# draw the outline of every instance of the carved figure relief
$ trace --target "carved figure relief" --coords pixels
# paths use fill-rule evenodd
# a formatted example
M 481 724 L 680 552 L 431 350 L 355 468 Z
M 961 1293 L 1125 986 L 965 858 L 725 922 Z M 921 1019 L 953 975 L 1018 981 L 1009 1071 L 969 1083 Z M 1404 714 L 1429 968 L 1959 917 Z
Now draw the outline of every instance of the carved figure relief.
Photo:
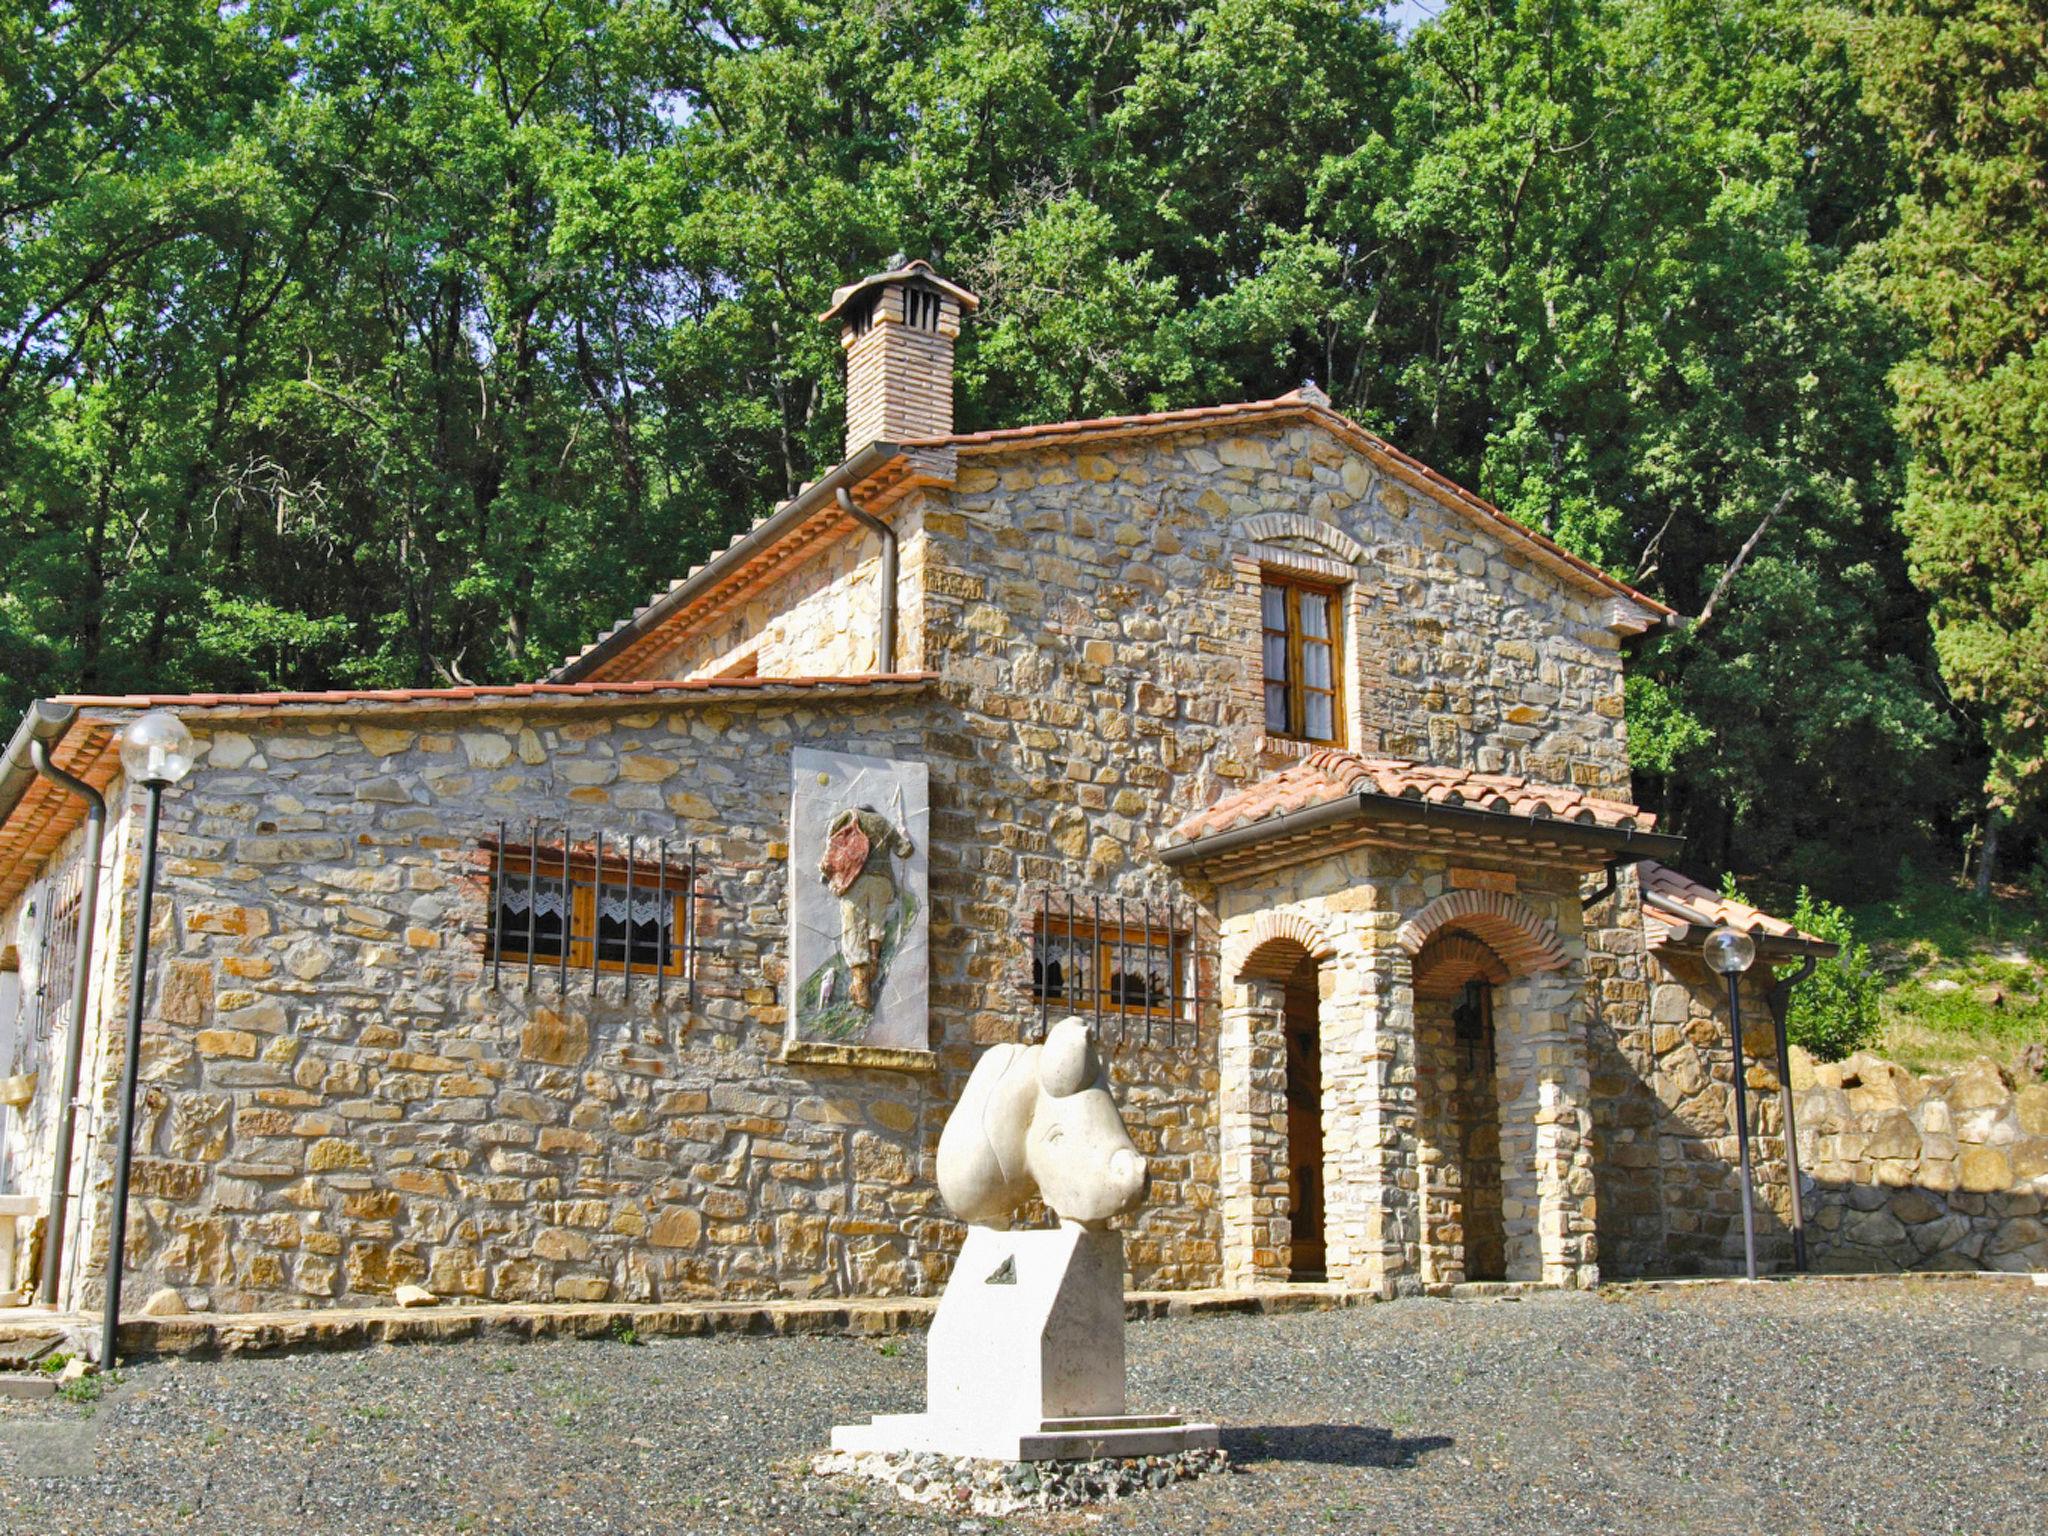
M 924 764 L 799 748 L 793 755 L 791 867 L 793 1038 L 916 1049 L 927 1047 L 927 782 Z

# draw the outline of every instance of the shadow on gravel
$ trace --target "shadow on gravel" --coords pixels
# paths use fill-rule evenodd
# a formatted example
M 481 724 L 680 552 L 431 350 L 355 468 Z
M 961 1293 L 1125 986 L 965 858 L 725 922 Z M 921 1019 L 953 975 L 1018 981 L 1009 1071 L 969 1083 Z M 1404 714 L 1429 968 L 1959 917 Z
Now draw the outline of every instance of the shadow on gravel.
M 1446 1436 L 1402 1437 L 1385 1428 L 1340 1424 L 1286 1424 L 1223 1429 L 1220 1440 L 1235 1464 L 1242 1466 L 1279 1462 L 1407 1469 L 1414 1467 L 1423 1455 L 1454 1446 L 1454 1439 Z

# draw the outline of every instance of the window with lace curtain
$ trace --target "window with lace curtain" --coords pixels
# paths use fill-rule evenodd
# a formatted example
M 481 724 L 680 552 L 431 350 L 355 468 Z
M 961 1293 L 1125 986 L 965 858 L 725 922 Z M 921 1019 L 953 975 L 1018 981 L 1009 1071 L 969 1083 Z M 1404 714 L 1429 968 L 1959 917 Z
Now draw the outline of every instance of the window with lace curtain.
M 597 971 L 631 970 L 651 976 L 657 965 L 669 976 L 687 974 L 687 875 L 676 867 L 664 871 L 657 862 L 606 855 L 600 873 L 589 853 L 579 849 L 565 863 L 562 848 L 519 849 L 516 844 L 497 853 L 492 951 L 504 964 L 523 964 L 530 958 L 543 964 L 560 964 L 565 952 L 571 969 L 588 970 L 594 958 Z

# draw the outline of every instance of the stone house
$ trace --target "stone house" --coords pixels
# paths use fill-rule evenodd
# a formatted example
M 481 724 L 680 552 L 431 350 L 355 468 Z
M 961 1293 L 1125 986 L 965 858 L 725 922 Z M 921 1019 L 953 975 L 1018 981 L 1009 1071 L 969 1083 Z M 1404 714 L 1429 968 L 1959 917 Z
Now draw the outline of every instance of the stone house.
M 119 779 L 117 732 L 145 708 L 175 710 L 201 742 L 199 769 L 165 797 L 127 1253 L 135 1295 L 166 1284 L 217 1310 L 363 1303 L 411 1280 L 448 1296 L 512 1300 L 895 1293 L 937 1289 L 962 1236 L 931 1188 L 937 1134 L 979 1050 L 1076 1011 L 1096 1021 L 1154 1190 L 1127 1243 L 1134 1285 L 1174 1288 L 1316 1280 L 1388 1291 L 1490 1278 L 1584 1285 L 1603 1275 L 1726 1270 L 1740 1255 L 1726 1004 L 1698 949 L 1715 922 L 1750 927 L 1768 960 L 1828 953 L 1827 946 L 1675 874 L 1676 843 L 1630 802 L 1622 684 L 1627 643 L 1673 615 L 1345 419 L 1310 385 L 1273 400 L 965 434 L 952 431 L 952 352 L 975 298 L 916 261 L 842 289 L 824 320 L 841 328 L 850 376 L 846 459 L 546 678 L 526 685 L 301 694 L 59 698 L 35 706 L 0 762 L 0 1070 L 38 1085 L 0 1114 L 0 1190 L 42 1210 L 55 1184 L 74 1192 L 66 1222 L 24 1233 L 63 1302 L 91 1305 L 101 1276 L 141 797 Z M 1746 1000 L 1767 1255 L 1781 1254 L 1786 1203 L 1768 966 Z M 85 952 L 78 1128 L 65 1177 L 52 1176 L 75 954 Z M 80 797 L 34 769 L 34 750 L 111 801 L 97 862 Z

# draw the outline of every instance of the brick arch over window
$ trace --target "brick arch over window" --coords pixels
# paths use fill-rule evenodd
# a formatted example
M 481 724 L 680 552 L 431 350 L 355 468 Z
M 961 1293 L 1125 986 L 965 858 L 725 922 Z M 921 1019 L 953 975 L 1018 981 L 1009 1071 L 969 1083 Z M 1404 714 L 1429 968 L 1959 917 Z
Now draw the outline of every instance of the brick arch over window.
M 1305 958 L 1323 962 L 1335 956 L 1336 946 L 1314 921 L 1296 912 L 1269 912 L 1258 915 L 1247 937 L 1245 956 L 1236 971 L 1236 980 L 1286 980 Z
M 1470 933 L 1493 951 L 1512 975 L 1563 969 L 1568 960 L 1553 923 L 1541 917 L 1522 898 L 1503 892 L 1461 889 L 1434 899 L 1401 925 L 1395 937 L 1411 956 L 1418 955 L 1441 930 L 1456 930 Z
M 1320 545 L 1347 563 L 1357 564 L 1368 560 L 1368 552 L 1364 546 L 1342 529 L 1300 513 L 1273 512 L 1253 515 L 1243 521 L 1239 530 L 1251 540 L 1266 541 L 1292 537 Z
M 1504 984 L 1511 975 L 1505 962 L 1487 945 L 1464 930 L 1440 930 L 1417 953 L 1413 962 L 1413 991 L 1418 998 L 1445 998 L 1457 996 L 1469 982 L 1482 981 L 1495 985 Z

